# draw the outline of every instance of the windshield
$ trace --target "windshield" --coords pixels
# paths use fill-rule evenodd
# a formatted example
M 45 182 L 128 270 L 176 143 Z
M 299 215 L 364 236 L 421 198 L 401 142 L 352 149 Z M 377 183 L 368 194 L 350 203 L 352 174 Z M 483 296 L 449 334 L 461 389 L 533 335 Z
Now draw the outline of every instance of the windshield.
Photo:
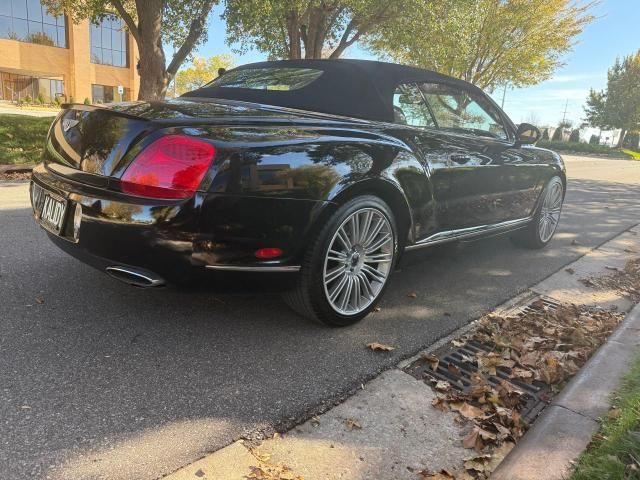
M 308 68 L 247 68 L 229 71 L 211 82 L 207 86 L 215 87 L 234 88 L 240 88 L 258 90 L 266 90 L 289 91 L 299 89 L 309 85 L 324 73 L 320 70 Z

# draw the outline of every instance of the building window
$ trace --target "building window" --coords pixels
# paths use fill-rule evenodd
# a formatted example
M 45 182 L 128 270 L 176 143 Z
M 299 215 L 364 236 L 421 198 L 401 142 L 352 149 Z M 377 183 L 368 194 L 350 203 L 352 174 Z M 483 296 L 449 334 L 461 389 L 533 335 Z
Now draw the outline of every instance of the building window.
M 123 94 L 119 94 L 118 87 L 101 85 L 97 84 L 92 84 L 92 103 L 96 104 L 116 102 L 127 101 L 129 98 L 129 89 L 123 88 L 122 90 Z
M 65 48 L 67 47 L 67 35 L 66 20 L 63 15 L 57 16 L 50 15 L 45 7 L 41 5 L 40 0 L 0 0 L 0 38 L 4 38 L 26 42 Z
M 15 102 L 22 101 L 39 101 L 45 103 L 53 103 L 56 97 L 64 99 L 64 84 L 61 79 L 49 78 L 42 78 L 15 74 L 4 72 L 0 72 L 0 100 L 11 101 Z
M 91 63 L 111 65 L 119 67 L 128 67 L 127 42 L 127 35 L 124 29 L 124 24 L 120 18 L 111 14 L 107 14 L 97 23 L 91 23 Z

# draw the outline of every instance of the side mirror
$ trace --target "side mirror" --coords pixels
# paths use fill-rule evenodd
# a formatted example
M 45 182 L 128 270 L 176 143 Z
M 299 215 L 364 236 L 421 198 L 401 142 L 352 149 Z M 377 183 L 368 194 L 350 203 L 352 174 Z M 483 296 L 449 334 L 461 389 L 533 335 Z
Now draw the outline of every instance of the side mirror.
M 526 123 L 522 123 L 517 127 L 516 138 L 516 144 L 521 145 L 535 144 L 541 137 L 541 133 L 538 128 L 533 125 Z

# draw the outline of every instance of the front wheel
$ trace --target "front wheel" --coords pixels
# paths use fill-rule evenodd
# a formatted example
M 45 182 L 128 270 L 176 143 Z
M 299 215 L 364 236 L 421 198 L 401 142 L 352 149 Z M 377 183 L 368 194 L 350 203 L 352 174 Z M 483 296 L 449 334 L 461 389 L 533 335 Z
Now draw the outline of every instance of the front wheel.
M 306 252 L 300 275 L 294 289 L 284 295 L 285 301 L 300 314 L 330 326 L 346 326 L 357 322 L 369 313 L 376 305 L 386 287 L 397 257 L 398 246 L 396 225 L 392 211 L 385 202 L 376 197 L 367 195 L 357 197 L 344 204 L 329 220 Z
M 559 223 L 564 197 L 564 186 L 560 177 L 554 176 L 549 181 L 543 192 L 531 222 L 526 228 L 516 233 L 513 239 L 516 244 L 533 249 L 539 249 L 544 247 L 549 243 L 553 236 Z

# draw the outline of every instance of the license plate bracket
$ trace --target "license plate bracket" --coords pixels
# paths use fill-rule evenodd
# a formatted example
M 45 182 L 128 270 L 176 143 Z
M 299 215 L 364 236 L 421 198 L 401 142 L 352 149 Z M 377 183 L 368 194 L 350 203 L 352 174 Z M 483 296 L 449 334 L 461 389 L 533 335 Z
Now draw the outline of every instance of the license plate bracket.
M 58 236 L 62 232 L 68 208 L 68 200 L 33 183 L 31 192 L 34 215 L 42 227 Z

